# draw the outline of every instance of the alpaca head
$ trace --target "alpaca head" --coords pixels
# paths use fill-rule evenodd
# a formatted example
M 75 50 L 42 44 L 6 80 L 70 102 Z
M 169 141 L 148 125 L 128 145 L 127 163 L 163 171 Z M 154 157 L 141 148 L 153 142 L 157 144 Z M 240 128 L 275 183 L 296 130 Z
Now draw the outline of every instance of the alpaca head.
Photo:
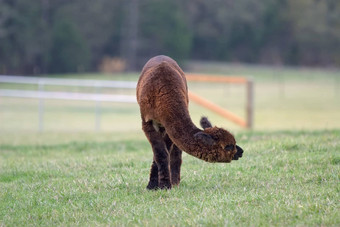
M 194 136 L 199 143 L 202 148 L 204 147 L 207 152 L 207 156 L 208 161 L 215 162 L 231 162 L 231 160 L 236 160 L 242 156 L 243 151 L 240 147 L 236 145 L 236 141 L 233 135 L 228 131 L 224 129 L 212 126 L 212 125 L 206 117 L 202 117 L 200 123 L 204 130 L 195 134 Z

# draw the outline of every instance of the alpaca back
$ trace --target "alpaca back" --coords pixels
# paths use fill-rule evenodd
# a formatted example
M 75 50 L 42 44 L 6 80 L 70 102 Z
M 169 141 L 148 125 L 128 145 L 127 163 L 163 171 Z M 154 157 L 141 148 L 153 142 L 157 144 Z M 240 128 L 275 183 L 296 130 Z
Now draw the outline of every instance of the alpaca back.
M 176 116 L 186 115 L 188 111 L 188 102 L 187 85 L 184 73 L 174 60 L 166 56 L 156 56 L 147 62 L 143 69 L 137 85 L 137 100 L 140 106 L 142 117 L 144 121 L 154 120 L 162 125 Z

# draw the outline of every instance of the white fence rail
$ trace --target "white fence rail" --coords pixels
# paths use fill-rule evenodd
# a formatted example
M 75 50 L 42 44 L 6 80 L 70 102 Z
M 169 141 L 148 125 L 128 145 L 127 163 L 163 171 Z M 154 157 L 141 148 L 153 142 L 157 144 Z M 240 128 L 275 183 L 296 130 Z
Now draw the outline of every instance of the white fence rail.
M 136 82 L 130 81 L 118 81 L 98 80 L 94 80 L 72 79 L 51 78 L 39 77 L 34 77 L 16 76 L 0 75 L 0 83 L 5 83 L 28 84 L 34 84 L 41 85 L 39 84 L 48 85 L 64 86 L 87 87 L 95 87 L 118 88 L 131 88 L 135 89 L 137 84 Z
M 100 131 L 101 109 L 100 102 L 136 103 L 136 97 L 131 95 L 100 94 L 100 88 L 109 88 L 132 89 L 136 89 L 136 82 L 128 81 L 118 81 L 96 80 L 66 79 L 54 78 L 32 77 L 16 76 L 0 75 L 0 83 L 13 84 L 29 84 L 38 85 L 38 90 L 26 90 L 4 89 L 0 89 L 0 97 L 7 97 L 28 98 L 39 99 L 39 131 L 43 131 L 44 127 L 44 100 L 48 99 L 71 100 L 94 101 L 96 102 L 95 119 L 95 129 Z M 50 91 L 45 91 L 45 85 L 56 86 L 88 87 L 94 87 L 96 92 L 97 93 L 85 93 Z
M 29 98 L 42 99 L 53 99 L 70 100 L 93 101 L 115 102 L 128 103 L 136 103 L 136 97 L 128 95 L 115 95 L 101 94 L 85 93 L 63 92 L 38 91 L 30 90 L 20 90 L 4 89 L 0 89 L 0 96 L 7 97 Z

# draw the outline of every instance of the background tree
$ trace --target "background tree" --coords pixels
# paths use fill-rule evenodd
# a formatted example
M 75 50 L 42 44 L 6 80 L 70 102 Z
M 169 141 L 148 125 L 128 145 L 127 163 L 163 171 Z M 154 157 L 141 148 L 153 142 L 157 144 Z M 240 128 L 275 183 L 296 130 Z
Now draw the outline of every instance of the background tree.
M 48 71 L 52 73 L 57 73 L 76 72 L 83 71 L 87 70 L 88 62 L 90 58 L 89 51 L 87 44 L 79 34 L 70 20 L 62 19 L 56 22 L 53 29 L 52 37 L 52 41 L 51 48 L 49 52 Z
M 96 1 L 86 0 L 38 0 L 34 1 L 18 0 L 0 0 L 0 73 L 14 73 L 27 74 L 67 72 L 82 70 L 96 71 L 104 57 L 125 59 L 129 65 L 135 65 L 129 69 L 139 70 L 148 58 L 158 54 L 166 54 L 182 62 L 188 59 L 273 64 L 332 66 L 340 66 L 340 1 L 334 0 L 286 0 L 282 1 L 270 0 L 257 1 L 245 0 L 213 0 L 209 1 L 199 0 L 192 1 L 188 0 L 100 0 Z M 136 6 L 133 11 L 128 11 L 132 6 Z
M 192 33 L 183 15 L 185 12 L 180 7 L 180 3 L 172 0 L 148 0 L 141 4 L 140 11 L 140 57 L 146 60 L 147 59 L 155 55 L 162 54 L 168 55 L 180 62 L 188 58 L 190 55 L 192 40 Z

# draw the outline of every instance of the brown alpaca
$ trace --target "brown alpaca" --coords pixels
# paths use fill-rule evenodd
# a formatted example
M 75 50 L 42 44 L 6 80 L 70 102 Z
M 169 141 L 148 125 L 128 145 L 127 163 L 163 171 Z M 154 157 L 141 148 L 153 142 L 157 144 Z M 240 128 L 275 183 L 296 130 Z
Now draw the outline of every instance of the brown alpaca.
M 166 56 L 156 56 L 147 62 L 142 71 L 137 86 L 137 100 L 139 104 L 142 120 L 142 128 L 151 145 L 154 154 L 151 169 L 148 189 L 170 189 L 172 185 L 178 185 L 180 182 L 180 171 L 182 160 L 182 150 L 193 156 L 208 162 L 230 162 L 242 157 L 243 150 L 237 146 L 234 136 L 229 132 L 221 128 L 213 127 L 206 117 L 201 119 L 201 125 L 205 130 L 198 129 L 193 123 L 189 115 L 188 106 L 188 92 L 185 74 L 174 60 Z

